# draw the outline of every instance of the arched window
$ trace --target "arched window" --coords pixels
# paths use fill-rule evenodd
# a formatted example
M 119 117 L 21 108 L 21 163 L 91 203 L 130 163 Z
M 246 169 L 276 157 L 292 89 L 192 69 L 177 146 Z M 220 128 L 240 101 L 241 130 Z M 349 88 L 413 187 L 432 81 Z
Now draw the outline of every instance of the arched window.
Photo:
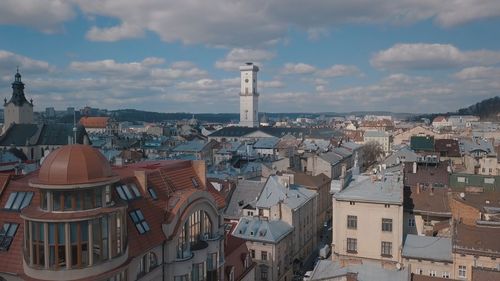
M 149 266 L 150 270 L 158 266 L 158 260 L 156 254 L 153 252 L 149 252 L 148 257 L 149 255 Z
M 204 210 L 200 210 L 191 214 L 184 224 L 178 237 L 177 258 L 188 258 L 191 254 L 191 249 L 200 247 L 201 242 L 209 239 L 213 237 L 212 232 L 212 222 L 208 214 Z

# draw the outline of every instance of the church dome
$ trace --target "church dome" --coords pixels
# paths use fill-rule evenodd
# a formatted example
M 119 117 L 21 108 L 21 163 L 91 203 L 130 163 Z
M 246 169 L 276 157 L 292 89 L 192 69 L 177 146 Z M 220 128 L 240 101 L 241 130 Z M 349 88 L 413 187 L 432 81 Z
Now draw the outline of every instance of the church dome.
M 106 158 L 97 150 L 88 145 L 74 144 L 65 146 L 53 151 L 45 158 L 39 171 L 38 179 L 31 182 L 36 185 L 55 185 L 59 186 L 70 185 L 94 185 L 110 183 L 118 180 L 118 177 L 114 174 L 110 165 Z

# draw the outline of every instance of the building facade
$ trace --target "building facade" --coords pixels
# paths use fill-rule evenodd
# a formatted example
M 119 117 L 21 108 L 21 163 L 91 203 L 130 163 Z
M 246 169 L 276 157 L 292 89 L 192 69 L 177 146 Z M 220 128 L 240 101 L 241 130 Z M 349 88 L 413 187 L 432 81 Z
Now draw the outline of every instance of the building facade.
M 332 259 L 353 258 L 372 259 L 399 263 L 403 237 L 403 182 L 399 175 L 385 175 L 381 177 L 376 176 L 361 175 L 356 177 L 342 190 L 333 195 L 332 248 Z
M 120 167 L 111 167 L 100 152 L 87 145 L 68 145 L 54 151 L 48 155 L 39 171 L 24 176 L 1 178 L 4 188 L 0 198 L 0 204 L 5 207 L 0 211 L 0 216 L 6 230 L 0 251 L 0 280 L 167 280 L 171 281 L 192 280 L 224 280 L 224 228 L 220 218 L 225 201 L 206 180 L 204 163 L 200 161 L 164 161 L 141 163 Z

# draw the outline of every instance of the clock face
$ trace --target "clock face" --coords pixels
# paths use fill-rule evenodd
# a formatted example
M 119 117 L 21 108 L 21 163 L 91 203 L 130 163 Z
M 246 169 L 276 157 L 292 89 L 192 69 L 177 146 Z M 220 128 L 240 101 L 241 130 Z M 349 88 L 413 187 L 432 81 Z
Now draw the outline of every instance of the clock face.
M 248 83 L 250 81 L 247 79 L 245 79 L 245 83 Z

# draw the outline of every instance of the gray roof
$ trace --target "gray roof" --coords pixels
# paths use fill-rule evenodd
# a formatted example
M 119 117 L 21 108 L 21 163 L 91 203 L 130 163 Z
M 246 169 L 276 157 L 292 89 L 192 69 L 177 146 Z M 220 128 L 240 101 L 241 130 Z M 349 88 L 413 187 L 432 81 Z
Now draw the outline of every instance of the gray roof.
M 320 260 L 314 269 L 312 274 L 310 280 L 329 280 L 335 277 L 345 276 L 348 273 L 357 273 L 357 281 L 409 281 L 410 275 L 407 268 L 403 268 L 402 270 L 390 269 L 383 268 L 380 262 L 375 261 L 363 260 L 359 263 L 355 264 L 343 264 L 338 261 L 324 260 Z
M 280 241 L 293 231 L 293 227 L 287 223 L 281 220 L 270 220 L 262 219 L 258 217 L 244 217 L 239 220 L 237 225 L 232 234 L 236 237 L 248 240 L 270 243 L 276 243 Z
M 350 156 L 352 156 L 352 152 L 349 150 L 345 148 L 341 147 L 336 147 L 332 149 L 333 152 L 339 155 L 344 158 L 346 158 Z
M 403 179 L 401 176 L 394 174 L 387 173 L 382 175 L 380 180 L 372 180 L 372 176 L 374 179 L 377 176 L 363 175 L 354 176 L 352 180 L 345 189 L 344 189 L 333 196 L 337 199 L 335 200 L 350 201 L 371 202 L 385 204 L 403 204 Z
M 340 145 L 343 147 L 347 148 L 351 150 L 355 150 L 361 147 L 361 145 L 353 142 L 344 142 Z
M 494 148 L 491 142 L 486 139 L 479 137 L 474 137 L 471 139 L 460 139 L 459 142 L 460 151 L 462 154 L 466 153 L 470 153 L 477 150 L 485 151 L 488 155 L 492 156 L 496 155 L 495 149 Z
M 370 130 L 364 132 L 364 137 L 388 137 L 389 135 L 388 133 L 384 131 Z
M 209 142 L 195 140 L 191 140 L 193 141 L 190 141 L 183 143 L 180 144 L 173 149 L 174 152 L 198 152 L 202 151 L 207 144 Z
M 74 136 L 73 125 L 69 124 L 56 123 L 54 124 L 12 124 L 2 136 L 0 139 L 0 146 L 8 146 L 13 145 L 17 146 L 38 145 L 64 145 L 68 144 L 69 138 Z M 80 125 L 77 128 L 77 138 L 76 142 L 81 144 L 83 143 L 83 139 L 86 134 L 85 128 Z
M 404 147 L 388 156 L 388 157 L 382 162 L 388 166 L 393 166 L 398 164 L 404 162 L 413 162 L 417 161 L 417 157 L 419 156 L 408 147 L 406 146 Z M 399 163 L 398 162 L 398 157 L 399 159 Z
M 268 138 L 262 138 L 257 141 L 253 146 L 254 149 L 272 149 L 276 147 L 280 140 L 279 138 L 275 137 L 272 137 Z
M 403 248 L 402 256 L 408 258 L 429 260 L 436 261 L 440 261 L 453 262 L 452 255 L 452 242 L 451 238 L 441 237 L 423 236 L 408 234 L 406 237 Z
M 280 201 L 288 206 L 293 210 L 298 208 L 303 205 L 314 197 L 316 193 L 304 187 L 299 185 L 291 184 L 288 188 L 283 185 L 279 182 L 278 176 L 270 176 L 266 182 L 258 199 L 255 205 L 259 208 L 269 208 L 278 204 Z
M 211 137 L 243 137 L 246 135 L 259 131 L 268 135 L 276 137 L 282 137 L 288 134 L 292 135 L 296 137 L 311 136 L 326 136 L 328 137 L 339 136 L 342 134 L 338 131 L 334 131 L 329 128 L 301 128 L 295 127 L 291 128 L 275 127 L 261 127 L 255 128 L 235 126 L 231 126 L 229 127 L 225 127 L 221 129 L 216 131 L 209 135 Z
M 242 209 L 249 204 L 253 207 L 255 207 L 255 203 L 259 195 L 263 188 L 264 184 L 263 182 L 258 181 L 240 180 L 237 185 L 233 191 L 231 197 L 224 213 L 225 218 L 235 219 L 237 218 L 239 219 L 242 215 Z
M 332 152 L 328 152 L 326 153 L 319 154 L 319 157 L 327 162 L 331 164 L 335 164 L 339 162 L 344 158 L 342 157 L 336 153 Z

